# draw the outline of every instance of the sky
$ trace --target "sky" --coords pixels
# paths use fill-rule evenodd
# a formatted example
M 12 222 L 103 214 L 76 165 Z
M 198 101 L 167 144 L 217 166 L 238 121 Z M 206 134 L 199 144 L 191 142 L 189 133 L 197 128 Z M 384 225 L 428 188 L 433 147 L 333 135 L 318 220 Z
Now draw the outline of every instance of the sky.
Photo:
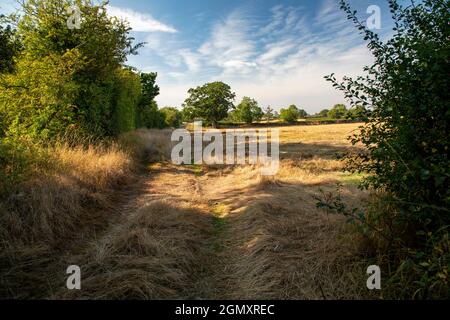
M 214 81 L 222 81 L 230 85 L 236 96 L 236 104 L 245 96 L 256 99 L 261 107 L 271 106 L 276 110 L 294 104 L 311 114 L 339 103 L 346 103 L 342 94 L 325 81 L 324 76 L 334 73 L 339 77 L 361 75 L 364 66 L 372 64 L 372 57 L 358 31 L 339 8 L 337 0 L 187 0 L 110 0 L 108 14 L 125 19 L 130 23 L 136 41 L 146 43 L 137 56 L 130 56 L 127 63 L 144 72 L 158 72 L 157 82 L 160 87 L 160 94 L 156 100 L 160 106 L 174 106 L 180 108 L 187 95 L 188 89 Z M 385 0 L 349 0 L 364 22 L 372 15 L 366 11 L 370 5 L 378 5 L 381 10 L 381 29 L 375 31 L 385 38 L 391 33 L 392 24 Z M 0 14 L 13 11 L 15 0 L 0 0 Z

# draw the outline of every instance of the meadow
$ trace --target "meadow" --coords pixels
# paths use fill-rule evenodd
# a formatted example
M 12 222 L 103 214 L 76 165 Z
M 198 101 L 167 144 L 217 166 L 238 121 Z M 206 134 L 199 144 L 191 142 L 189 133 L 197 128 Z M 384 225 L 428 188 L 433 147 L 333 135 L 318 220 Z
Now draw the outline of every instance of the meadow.
M 256 166 L 239 166 L 173 165 L 170 161 L 170 130 L 140 130 L 123 135 L 117 145 L 70 148 L 62 144 L 51 150 L 55 161 L 44 171 L 34 172 L 7 203 L 1 204 L 8 214 L 2 215 L 1 296 L 18 298 L 151 299 L 355 299 L 368 297 L 363 242 L 344 218 L 316 207 L 315 197 L 322 191 L 332 191 L 341 182 L 344 201 L 353 206 L 362 206 L 369 195 L 357 188 L 360 177 L 342 171 L 344 154 L 355 149 L 346 138 L 359 127 L 356 123 L 333 125 L 280 127 L 280 170 L 275 177 L 263 177 Z M 66 287 L 66 269 L 71 264 L 80 265 L 82 272 L 82 291 L 69 291 Z

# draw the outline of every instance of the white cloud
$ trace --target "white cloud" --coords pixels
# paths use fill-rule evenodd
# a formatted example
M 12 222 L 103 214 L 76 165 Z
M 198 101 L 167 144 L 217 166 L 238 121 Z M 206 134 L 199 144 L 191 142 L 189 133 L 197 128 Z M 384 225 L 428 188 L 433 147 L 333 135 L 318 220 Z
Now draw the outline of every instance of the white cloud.
M 200 59 L 199 55 L 193 52 L 189 49 L 183 49 L 179 51 L 179 54 L 183 59 L 189 71 L 194 72 L 195 72 L 199 71 L 201 66 Z
M 128 8 L 122 8 L 108 5 L 107 10 L 109 15 L 117 17 L 121 19 L 129 22 L 131 27 L 133 31 L 142 32 L 160 32 L 175 33 L 178 31 L 173 27 L 163 23 L 153 18 L 151 15 L 137 12 Z
M 211 65 L 223 68 L 224 73 L 235 72 L 248 72 L 247 68 L 253 66 L 252 59 L 255 53 L 255 44 L 249 35 L 251 26 L 249 23 L 250 20 L 242 10 L 237 10 L 232 13 L 223 21 L 216 24 L 213 29 L 210 38 L 199 48 L 198 53 L 202 55 L 205 60 Z
M 286 39 L 281 41 L 267 44 L 266 47 L 266 52 L 265 52 L 259 56 L 258 61 L 261 63 L 266 64 L 274 62 L 275 59 L 285 55 L 287 53 L 296 47 L 295 41 L 294 43 L 291 39 Z

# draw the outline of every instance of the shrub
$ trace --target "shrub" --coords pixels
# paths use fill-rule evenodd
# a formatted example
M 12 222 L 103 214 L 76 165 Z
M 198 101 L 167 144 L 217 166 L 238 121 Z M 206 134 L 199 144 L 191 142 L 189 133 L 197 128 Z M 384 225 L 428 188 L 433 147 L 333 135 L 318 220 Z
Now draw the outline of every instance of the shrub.
M 141 88 L 140 79 L 138 75 L 130 70 L 124 69 L 118 69 L 115 74 L 115 106 L 113 114 L 114 118 L 114 132 L 116 135 L 136 129 L 137 120 L 138 104 L 140 103 L 141 95 Z
M 248 97 L 244 97 L 242 101 L 236 108 L 233 112 L 233 116 L 234 120 L 247 123 L 247 124 L 251 124 L 255 121 L 259 121 L 264 115 L 261 108 L 258 105 L 257 101 Z
M 62 9 L 71 5 L 73 1 L 35 0 L 21 2 L 23 13 L 16 21 L 17 27 L 13 34 L 14 41 L 20 40 L 20 44 L 13 46 L 20 48 L 20 54 L 16 55 L 13 73 L 0 74 L 0 112 L 3 117 L 3 130 L 10 136 L 27 136 L 36 140 L 51 139 L 62 134 L 69 128 L 91 135 L 108 136 L 133 129 L 137 123 L 136 106 L 141 94 L 141 88 L 134 74 L 123 66 L 127 55 L 135 53 L 140 44 L 133 46 L 133 38 L 129 37 L 130 29 L 126 23 L 108 16 L 106 12 L 106 3 L 97 5 L 84 1 L 77 2 L 84 18 L 80 29 L 70 30 L 66 23 L 68 17 Z M 4 32 L 2 28 L 0 34 L 12 37 L 11 32 Z M 11 64 L 2 69 L 11 70 Z
M 341 104 L 337 104 L 328 112 L 327 116 L 332 119 L 340 119 L 344 118 L 347 114 L 347 108 L 345 105 Z
M 182 116 L 180 111 L 177 109 L 173 107 L 165 107 L 159 110 L 165 118 L 164 123 L 165 123 L 165 127 L 174 128 L 179 128 L 181 124 L 181 120 Z
M 281 109 L 280 114 L 280 119 L 285 122 L 291 123 L 295 123 L 298 119 L 300 116 L 299 110 L 298 109 L 295 105 L 291 105 L 288 109 Z
M 448 107 L 449 95 L 449 56 L 448 29 L 449 7 L 448 2 L 426 0 L 414 6 L 402 7 L 394 0 L 390 0 L 389 4 L 395 24 L 393 38 L 383 43 L 377 35 L 363 25 L 346 1 L 341 1 L 341 7 L 364 35 L 375 58 L 374 66 L 364 68 L 368 75 L 354 79 L 346 77 L 343 83 L 338 82 L 333 74 L 327 78 L 336 88 L 343 91 L 354 107 L 360 105 L 371 108 L 371 112 L 360 132 L 352 136 L 352 143 L 366 146 L 366 151 L 349 159 L 348 170 L 368 174 L 362 186 L 381 191 L 383 195 L 361 220 L 362 225 L 374 227 L 375 232 L 368 235 L 389 276 L 388 291 L 393 298 L 446 298 L 450 297 L 449 284 L 449 264 L 450 186 L 449 135 L 450 112 Z

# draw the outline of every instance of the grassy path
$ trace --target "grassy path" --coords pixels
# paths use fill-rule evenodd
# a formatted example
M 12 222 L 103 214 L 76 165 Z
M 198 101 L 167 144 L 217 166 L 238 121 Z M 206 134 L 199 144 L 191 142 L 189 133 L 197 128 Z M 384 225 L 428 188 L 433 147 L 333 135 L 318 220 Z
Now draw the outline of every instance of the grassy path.
M 288 143 L 282 149 L 283 156 L 280 171 L 276 177 L 262 177 L 256 167 L 175 166 L 167 162 L 149 164 L 148 173 L 129 205 L 102 236 L 89 244 L 88 249 L 74 261 L 83 266 L 83 291 L 56 296 L 65 298 L 154 299 L 351 299 L 365 297 L 365 266 L 360 265 L 361 259 L 356 256 L 358 242 L 342 218 L 317 209 L 313 197 L 320 187 L 330 191 L 336 182 L 346 178 L 339 173 L 340 165 L 334 158 L 334 152 L 341 152 L 339 145 L 316 144 L 312 145 L 291 143 L 286 135 Z M 361 195 L 354 184 L 345 184 L 343 193 L 351 201 L 359 201 Z

